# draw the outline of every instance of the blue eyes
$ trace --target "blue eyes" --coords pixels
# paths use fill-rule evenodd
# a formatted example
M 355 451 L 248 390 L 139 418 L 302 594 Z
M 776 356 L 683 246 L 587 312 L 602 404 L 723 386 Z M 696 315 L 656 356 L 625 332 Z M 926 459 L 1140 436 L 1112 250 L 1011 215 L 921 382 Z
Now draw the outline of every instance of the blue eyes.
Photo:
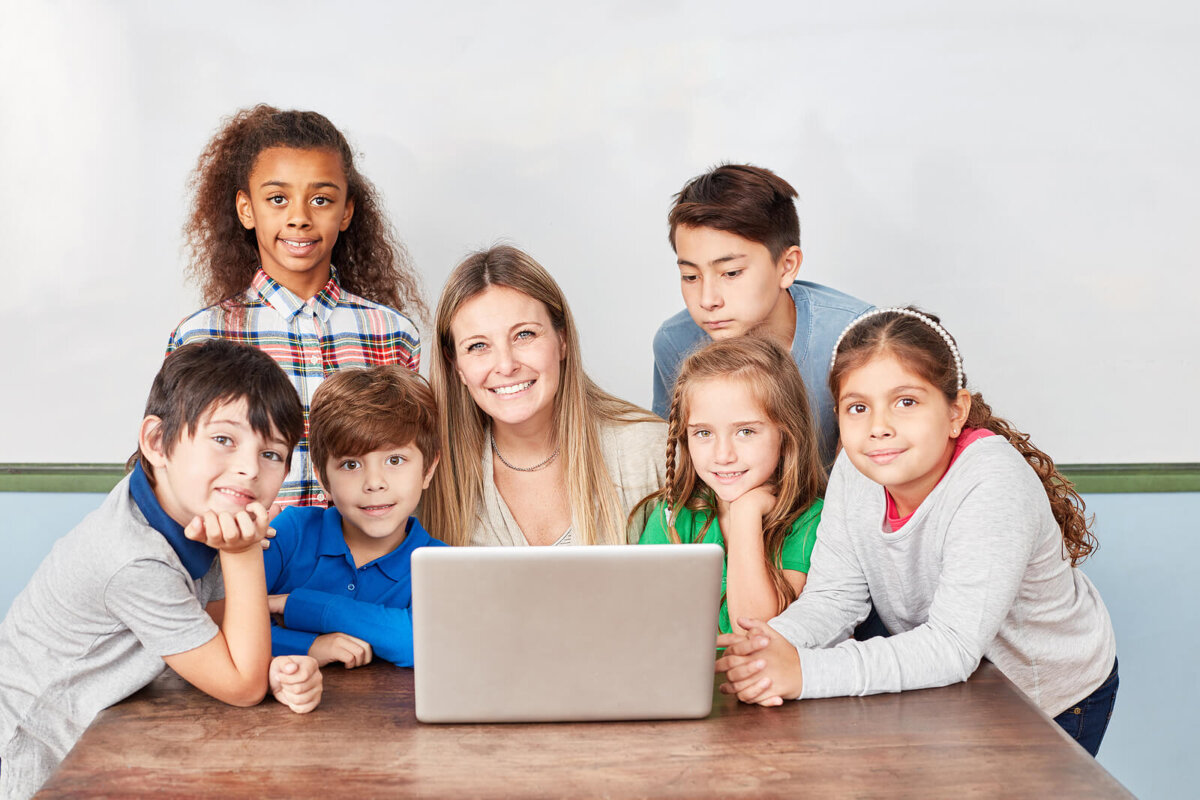
M 538 331 L 527 329 L 523 329 L 514 334 L 514 341 L 521 342 L 528 342 L 538 337 Z M 487 348 L 487 342 L 480 341 L 476 341 L 465 346 L 464 352 L 468 354 L 479 353 Z

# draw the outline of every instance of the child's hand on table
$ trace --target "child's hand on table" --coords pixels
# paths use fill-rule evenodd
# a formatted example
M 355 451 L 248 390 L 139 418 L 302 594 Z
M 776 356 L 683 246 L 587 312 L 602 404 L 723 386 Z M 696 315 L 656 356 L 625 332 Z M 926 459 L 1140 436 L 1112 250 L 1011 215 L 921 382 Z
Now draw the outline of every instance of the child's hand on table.
M 320 667 L 336 661 L 342 662 L 348 670 L 371 662 L 373 655 L 371 645 L 365 641 L 341 632 L 334 632 L 318 636 L 310 647 L 309 656 L 315 658 Z
M 742 702 L 771 706 L 781 705 L 784 699 L 794 699 L 800 695 L 802 687 L 802 674 L 798 652 L 788 641 L 761 620 L 738 618 L 738 624 L 747 631 L 747 635 L 723 634 L 716 639 L 718 646 L 726 648 L 724 655 L 716 661 L 715 671 L 726 673 L 726 682 L 719 687 L 724 694 L 736 694 Z
M 319 705 L 323 690 L 323 677 L 316 659 L 308 656 L 297 656 L 289 655 L 272 658 L 269 670 L 269 689 L 276 699 L 297 713 L 308 713 Z

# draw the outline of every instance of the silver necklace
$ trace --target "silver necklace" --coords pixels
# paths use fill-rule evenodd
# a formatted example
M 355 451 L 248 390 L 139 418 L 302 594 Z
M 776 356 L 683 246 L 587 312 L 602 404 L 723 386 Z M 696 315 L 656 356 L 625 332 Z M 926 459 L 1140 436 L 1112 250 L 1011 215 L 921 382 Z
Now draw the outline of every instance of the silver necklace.
M 502 455 L 497 446 L 494 434 L 489 434 L 490 436 L 492 450 L 502 463 L 507 467 L 515 471 L 526 472 L 532 472 L 540 470 L 548 465 L 559 455 L 560 449 L 557 447 L 551 455 L 541 462 L 533 466 L 527 467 L 520 467 L 511 463 Z

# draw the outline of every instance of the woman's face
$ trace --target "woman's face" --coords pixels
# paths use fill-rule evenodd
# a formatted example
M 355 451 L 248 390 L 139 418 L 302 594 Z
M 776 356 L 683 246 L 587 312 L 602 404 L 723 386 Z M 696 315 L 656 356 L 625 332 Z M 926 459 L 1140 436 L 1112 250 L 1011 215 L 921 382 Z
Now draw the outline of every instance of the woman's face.
M 451 320 L 450 328 L 456 371 L 477 406 L 499 426 L 539 426 L 552 424 L 554 399 L 559 386 L 562 361 L 565 357 L 566 343 L 553 326 L 547 309 L 542 302 L 510 287 L 492 286 L 462 304 Z

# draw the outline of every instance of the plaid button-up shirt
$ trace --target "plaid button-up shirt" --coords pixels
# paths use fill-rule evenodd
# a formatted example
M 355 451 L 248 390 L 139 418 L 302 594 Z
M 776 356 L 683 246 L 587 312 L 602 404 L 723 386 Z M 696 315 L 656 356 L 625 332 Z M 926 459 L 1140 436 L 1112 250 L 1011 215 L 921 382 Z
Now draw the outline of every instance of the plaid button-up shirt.
M 281 505 L 327 505 L 327 500 L 316 479 L 309 457 L 308 414 L 314 392 L 328 374 L 339 369 L 399 363 L 415 371 L 419 368 L 420 349 L 419 334 L 411 319 L 393 309 L 342 290 L 335 273 L 319 293 L 306 302 L 273 280 L 260 267 L 245 293 L 194 313 L 182 321 L 171 335 L 167 353 L 189 342 L 218 337 L 254 346 L 270 355 L 290 377 L 302 401 L 305 414 L 305 434 L 293 453 L 291 469 L 277 497 Z

